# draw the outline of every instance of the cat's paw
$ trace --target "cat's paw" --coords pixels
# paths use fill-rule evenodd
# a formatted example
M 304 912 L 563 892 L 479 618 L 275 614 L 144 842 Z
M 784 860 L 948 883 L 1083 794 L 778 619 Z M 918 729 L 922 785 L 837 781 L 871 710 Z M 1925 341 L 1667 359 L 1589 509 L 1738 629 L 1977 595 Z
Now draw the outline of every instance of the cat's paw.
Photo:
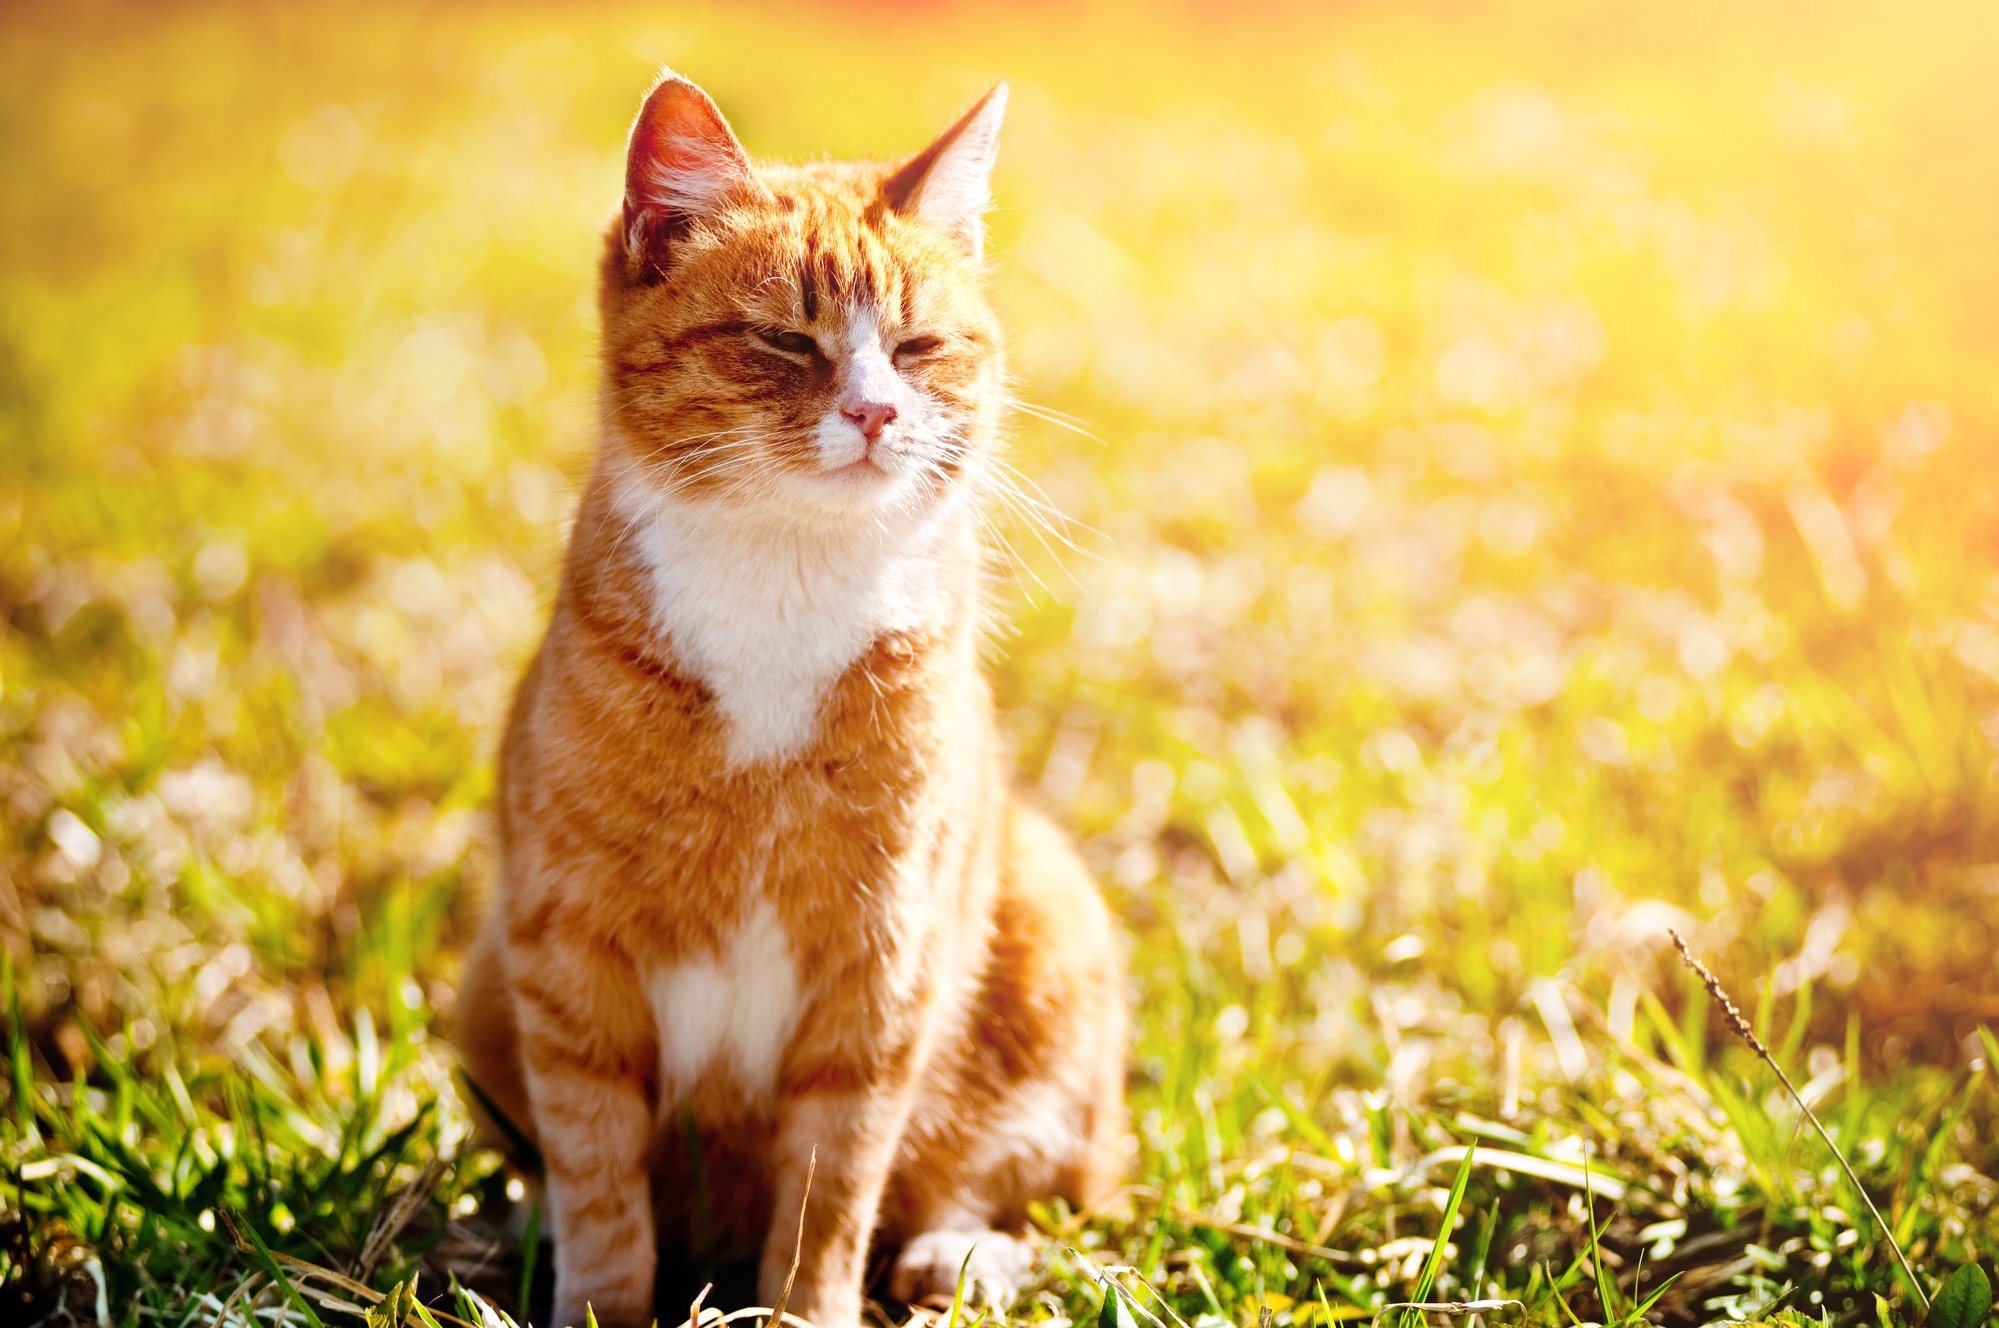
M 948 1307 L 956 1292 L 962 1268 L 967 1301 L 1001 1310 L 1013 1304 L 1034 1269 L 1034 1250 L 1021 1239 L 994 1230 L 924 1232 L 908 1241 L 897 1258 L 890 1281 L 890 1292 L 905 1304 Z

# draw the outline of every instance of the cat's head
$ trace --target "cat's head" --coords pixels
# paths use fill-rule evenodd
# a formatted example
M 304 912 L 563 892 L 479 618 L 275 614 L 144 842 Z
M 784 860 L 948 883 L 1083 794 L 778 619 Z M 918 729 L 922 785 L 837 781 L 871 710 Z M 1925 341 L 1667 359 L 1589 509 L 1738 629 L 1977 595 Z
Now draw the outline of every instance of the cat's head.
M 800 521 L 871 521 L 931 510 L 980 474 L 993 440 L 1004 378 L 999 332 L 979 279 L 982 224 L 1005 98 L 998 85 L 929 147 L 900 163 L 753 164 L 711 100 L 693 83 L 667 72 L 649 93 L 630 134 L 623 213 L 608 240 L 601 290 L 610 446 L 649 490 Z

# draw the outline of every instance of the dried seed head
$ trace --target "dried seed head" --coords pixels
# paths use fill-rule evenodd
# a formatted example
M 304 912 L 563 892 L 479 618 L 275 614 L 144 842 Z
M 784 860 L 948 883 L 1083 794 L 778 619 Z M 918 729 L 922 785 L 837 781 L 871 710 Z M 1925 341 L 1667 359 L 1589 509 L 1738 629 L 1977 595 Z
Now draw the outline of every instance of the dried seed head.
M 1692 954 L 1685 941 L 1676 930 L 1669 929 L 1669 935 L 1684 961 L 1697 975 L 1708 992 L 1718 1004 L 1729 1027 L 1766 1061 L 1775 1064 L 1771 1054 L 1754 1032 L 1745 1017 L 1710 970 Z

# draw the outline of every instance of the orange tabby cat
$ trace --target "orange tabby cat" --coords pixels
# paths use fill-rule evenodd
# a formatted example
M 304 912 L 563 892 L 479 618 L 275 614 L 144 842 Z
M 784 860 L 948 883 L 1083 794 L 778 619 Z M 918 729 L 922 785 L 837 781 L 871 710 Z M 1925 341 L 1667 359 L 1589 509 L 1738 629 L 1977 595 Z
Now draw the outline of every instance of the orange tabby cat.
M 978 660 L 983 571 L 976 525 L 1005 394 L 999 331 L 980 284 L 981 223 L 1005 96 L 997 87 L 934 144 L 900 165 L 753 166 L 706 94 L 670 73 L 652 89 L 630 135 L 624 207 L 600 269 L 605 387 L 600 456 L 577 515 L 552 623 L 516 697 L 501 757 L 502 894 L 468 962 L 459 1036 L 469 1073 L 545 1155 L 559 1321 L 650 1322 L 659 1242 L 759 1254 L 759 1297 L 775 1302 L 798 1253 L 789 1309 L 827 1328 L 857 1325 L 871 1248 L 894 1256 L 888 1289 L 905 1300 L 949 1294 L 968 1255 L 973 1288 L 993 1302 L 1010 1298 L 1032 1263 L 1014 1236 L 1032 1200 L 1097 1197 L 1120 1165 L 1125 1024 L 1119 945 L 1102 900 L 1059 831 L 1013 796 Z

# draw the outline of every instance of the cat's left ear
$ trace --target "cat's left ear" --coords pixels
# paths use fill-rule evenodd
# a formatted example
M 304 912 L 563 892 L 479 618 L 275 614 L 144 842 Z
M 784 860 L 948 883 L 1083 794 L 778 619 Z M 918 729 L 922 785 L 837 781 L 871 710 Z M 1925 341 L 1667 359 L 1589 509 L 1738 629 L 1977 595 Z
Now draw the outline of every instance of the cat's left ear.
M 666 69 L 648 95 L 632 127 L 628 148 L 623 224 L 628 278 L 637 281 L 653 279 L 665 270 L 670 244 L 699 220 L 760 189 L 747 156 L 714 102 L 696 84 Z
M 884 184 L 883 193 L 890 206 L 941 231 L 976 261 L 982 248 L 984 214 L 990 202 L 990 179 L 996 158 L 999 133 L 1007 101 L 1007 85 L 1001 81 L 932 144 L 899 167 Z

